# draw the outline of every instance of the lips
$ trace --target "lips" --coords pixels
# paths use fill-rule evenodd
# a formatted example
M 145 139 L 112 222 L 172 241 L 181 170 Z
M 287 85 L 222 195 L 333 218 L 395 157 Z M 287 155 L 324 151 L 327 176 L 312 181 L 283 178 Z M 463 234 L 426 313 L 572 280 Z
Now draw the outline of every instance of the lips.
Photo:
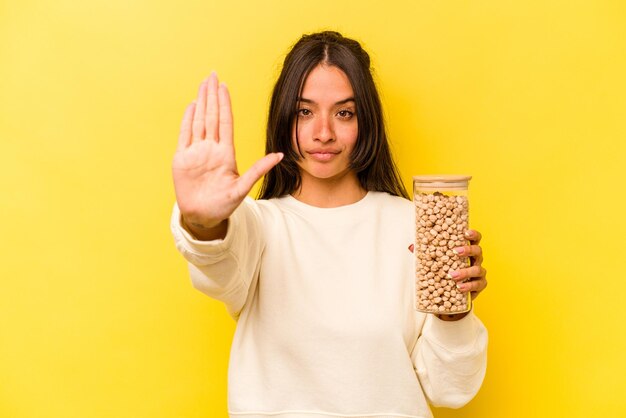
M 335 149 L 329 148 L 320 148 L 316 149 L 308 150 L 307 152 L 314 160 L 321 161 L 328 161 L 332 160 L 335 156 L 341 152 L 341 151 Z
M 332 149 L 315 149 L 306 151 L 313 159 L 322 162 L 329 161 L 335 157 L 341 151 Z

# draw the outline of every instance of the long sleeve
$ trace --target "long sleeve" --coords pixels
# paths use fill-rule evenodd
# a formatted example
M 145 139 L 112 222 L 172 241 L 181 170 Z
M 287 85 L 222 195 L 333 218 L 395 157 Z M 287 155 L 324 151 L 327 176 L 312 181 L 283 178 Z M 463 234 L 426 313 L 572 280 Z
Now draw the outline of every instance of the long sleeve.
M 209 296 L 225 303 L 229 313 L 233 318 L 237 319 L 247 299 L 252 284 L 259 271 L 260 257 L 264 244 L 259 215 L 254 200 L 246 198 L 228 220 L 227 234 L 223 240 L 201 241 L 195 239 L 181 226 L 181 215 L 178 207 L 175 203 L 171 219 L 171 228 L 177 248 L 188 262 L 191 280 L 194 287 Z
M 426 397 L 431 405 L 453 408 L 461 407 L 470 401 L 478 391 L 485 376 L 487 357 L 487 330 L 476 315 L 472 312 L 461 320 L 446 322 L 438 319 L 432 315 L 427 315 L 421 334 L 411 355 L 414 367 Z

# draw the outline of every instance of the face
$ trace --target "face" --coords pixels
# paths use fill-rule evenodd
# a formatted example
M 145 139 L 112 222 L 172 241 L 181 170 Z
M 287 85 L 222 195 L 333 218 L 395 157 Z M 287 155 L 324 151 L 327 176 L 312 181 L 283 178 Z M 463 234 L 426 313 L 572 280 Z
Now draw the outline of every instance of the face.
M 312 180 L 338 180 L 349 175 L 354 175 L 349 168 L 350 160 L 350 155 L 356 143 L 358 131 L 358 127 L 354 94 L 350 83 L 345 73 L 337 67 L 320 64 L 312 70 L 305 81 L 298 105 L 297 124 L 297 137 L 295 123 L 293 130 L 293 144 L 297 151 L 296 140 L 302 156 L 298 162 L 302 178 L 303 185 Z

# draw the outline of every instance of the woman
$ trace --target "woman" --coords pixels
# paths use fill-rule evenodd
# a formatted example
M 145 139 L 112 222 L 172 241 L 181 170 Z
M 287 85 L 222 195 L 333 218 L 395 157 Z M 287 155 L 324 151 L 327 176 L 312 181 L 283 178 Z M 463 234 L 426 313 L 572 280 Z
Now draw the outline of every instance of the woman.
M 485 373 L 487 332 L 474 313 L 436 317 L 413 310 L 414 258 L 405 246 L 414 240 L 414 206 L 408 199 L 390 155 L 378 95 L 369 69 L 369 57 L 357 42 L 334 32 L 323 32 L 301 37 L 287 56 L 273 93 L 268 120 L 266 155 L 241 176 L 237 172 L 232 139 L 233 125 L 228 89 L 213 74 L 200 85 L 198 99 L 185 110 L 173 171 L 177 203 L 172 218 L 172 230 L 179 250 L 188 261 L 194 287 L 223 302 L 237 322 L 229 368 L 229 414 L 248 418 L 270 415 L 280 417 L 432 417 L 428 404 L 459 408 L 477 393 Z M 473 266 L 455 272 L 461 290 L 476 295 L 486 286 L 478 231 L 467 231 L 472 244 L 457 250 L 474 258 Z M 260 201 L 246 197 L 255 182 L 265 175 Z

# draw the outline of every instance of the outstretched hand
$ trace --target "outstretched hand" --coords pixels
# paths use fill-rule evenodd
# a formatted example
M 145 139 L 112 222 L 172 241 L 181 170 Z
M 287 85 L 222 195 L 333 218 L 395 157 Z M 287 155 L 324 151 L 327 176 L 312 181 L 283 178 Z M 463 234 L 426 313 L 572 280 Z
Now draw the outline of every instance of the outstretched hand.
M 229 92 L 225 84 L 218 84 L 217 74 L 213 73 L 200 84 L 197 100 L 187 107 L 182 121 L 177 150 L 172 163 L 173 179 L 177 202 L 186 225 L 196 232 L 207 231 L 217 227 L 230 216 L 243 200 L 255 183 L 281 160 L 283 156 L 280 152 L 269 154 L 259 160 L 244 174 L 240 176 L 237 169 L 233 139 L 233 119 Z

